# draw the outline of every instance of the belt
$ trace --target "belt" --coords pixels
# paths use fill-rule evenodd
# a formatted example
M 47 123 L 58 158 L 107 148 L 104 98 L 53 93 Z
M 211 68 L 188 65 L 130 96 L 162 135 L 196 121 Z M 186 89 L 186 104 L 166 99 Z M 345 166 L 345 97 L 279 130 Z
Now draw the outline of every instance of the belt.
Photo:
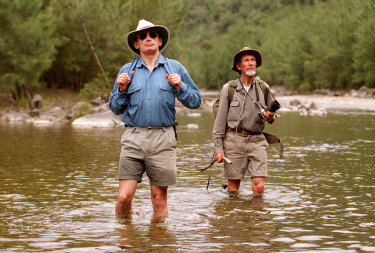
M 229 131 L 233 131 L 232 132 L 237 134 L 240 135 L 258 135 L 262 133 L 256 132 L 252 132 L 247 130 L 241 129 L 237 129 L 237 130 L 234 128 L 229 128 Z

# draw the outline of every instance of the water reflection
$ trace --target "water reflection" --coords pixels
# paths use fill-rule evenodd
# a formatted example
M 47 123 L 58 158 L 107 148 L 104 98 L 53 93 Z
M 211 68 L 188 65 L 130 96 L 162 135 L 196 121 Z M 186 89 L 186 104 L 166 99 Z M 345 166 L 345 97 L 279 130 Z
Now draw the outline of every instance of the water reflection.
M 99 252 L 177 252 L 208 252 L 212 251 L 239 252 L 259 250 L 263 252 L 319 251 L 336 252 L 375 252 L 374 182 L 375 146 L 375 118 L 364 114 L 330 114 L 326 117 L 300 117 L 295 114 L 283 114 L 276 124 L 267 126 L 267 131 L 281 137 L 285 145 L 284 159 L 279 158 L 277 145 L 269 147 L 269 176 L 266 180 L 265 196 L 261 199 L 252 197 L 251 181 L 248 176 L 244 179 L 238 196 L 231 196 L 220 188 L 226 182 L 222 167 L 216 164 L 207 171 L 200 173 L 198 168 L 208 166 L 213 153 L 211 134 L 213 119 L 210 112 L 199 118 L 178 118 L 178 184 L 170 188 L 168 201 L 169 215 L 164 223 L 153 223 L 148 177 L 139 185 L 133 204 L 134 214 L 130 220 L 120 221 L 115 218 L 114 211 L 118 184 L 116 178 L 121 136 L 125 129 L 75 129 L 68 126 L 52 126 L 40 128 L 27 125 L 0 123 L 0 183 L 0 217 L 3 222 L 0 228 L 0 248 L 8 251 Z M 198 124 L 199 129 L 190 129 L 185 126 L 190 123 Z M 211 178 L 210 187 L 206 190 L 208 174 Z
M 119 235 L 118 242 L 119 248 L 121 249 L 120 252 L 126 252 L 129 250 L 135 249 L 137 251 L 162 251 L 166 246 L 175 244 L 175 239 L 172 233 L 168 229 L 168 224 L 151 222 L 148 226 L 147 231 L 142 231 L 138 224 L 134 224 L 130 218 L 128 219 L 117 219 L 120 225 L 120 226 L 116 229 Z
M 214 204 L 215 205 L 214 210 L 215 217 L 211 218 L 210 222 L 215 231 L 210 240 L 217 245 L 219 249 L 226 252 L 229 251 L 251 251 L 256 249 L 267 253 L 267 249 L 270 231 L 272 231 L 272 214 L 267 209 L 268 203 L 264 201 L 263 197 L 258 197 L 244 198 L 238 195 L 231 195 L 230 197 Z

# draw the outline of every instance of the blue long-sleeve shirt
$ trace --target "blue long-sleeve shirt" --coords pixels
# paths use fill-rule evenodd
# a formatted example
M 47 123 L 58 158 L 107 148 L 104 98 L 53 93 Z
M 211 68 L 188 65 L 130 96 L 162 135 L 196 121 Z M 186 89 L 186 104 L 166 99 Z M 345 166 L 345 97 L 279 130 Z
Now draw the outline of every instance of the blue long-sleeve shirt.
M 122 121 L 128 126 L 133 126 L 146 128 L 172 126 L 175 122 L 175 96 L 185 106 L 192 109 L 196 109 L 200 106 L 202 97 L 200 92 L 183 65 L 176 60 L 168 59 L 168 61 L 173 73 L 181 75 L 182 87 L 178 90 L 171 85 L 166 77 L 167 72 L 165 66 L 166 60 L 160 53 L 154 68 L 151 73 L 141 57 L 134 69 L 135 73 L 126 92 L 119 92 L 119 87 L 116 81 L 109 102 L 109 107 L 115 115 L 123 114 Z M 121 69 L 118 75 L 122 73 L 127 73 L 131 64 L 127 63 Z

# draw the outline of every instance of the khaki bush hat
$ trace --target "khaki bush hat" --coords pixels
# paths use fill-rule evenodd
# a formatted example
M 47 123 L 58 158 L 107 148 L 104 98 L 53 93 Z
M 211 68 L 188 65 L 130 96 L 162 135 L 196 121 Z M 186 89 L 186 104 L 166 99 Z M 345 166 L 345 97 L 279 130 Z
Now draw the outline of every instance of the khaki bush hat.
M 249 54 L 254 55 L 254 56 L 256 59 L 257 68 L 261 66 L 262 64 L 262 57 L 259 51 L 252 49 L 248 47 L 244 47 L 234 55 L 233 62 L 232 70 L 236 71 L 236 72 L 240 73 L 242 72 L 238 70 L 236 65 L 240 62 L 242 56 L 245 55 Z
M 158 48 L 161 53 L 166 47 L 169 42 L 170 36 L 170 34 L 168 28 L 164 26 L 159 25 L 155 25 L 152 23 L 143 19 L 140 19 L 138 23 L 137 29 L 128 33 L 126 38 L 126 42 L 129 49 L 137 55 L 140 55 L 140 51 L 134 47 L 133 43 L 137 38 L 137 36 L 140 31 L 152 28 L 156 29 L 160 38 L 162 38 L 162 45 Z

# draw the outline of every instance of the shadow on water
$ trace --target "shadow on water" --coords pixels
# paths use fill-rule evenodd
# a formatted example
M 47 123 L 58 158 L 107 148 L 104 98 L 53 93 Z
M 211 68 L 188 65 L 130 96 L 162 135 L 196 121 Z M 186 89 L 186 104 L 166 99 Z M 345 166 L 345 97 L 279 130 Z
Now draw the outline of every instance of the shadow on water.
M 114 210 L 117 194 L 117 167 L 120 148 L 120 137 L 125 129 L 75 129 L 69 126 L 38 127 L 4 123 L 0 123 L 0 182 L 0 217 L 3 222 L 0 228 L 0 251 L 105 252 L 209 252 L 213 251 L 232 252 L 249 252 L 257 250 L 263 252 L 323 251 L 332 252 L 375 252 L 375 188 L 374 184 L 375 144 L 375 118 L 363 113 L 330 113 L 324 117 L 314 116 L 302 117 L 293 113 L 282 114 L 275 124 L 267 126 L 267 131 L 281 137 L 285 145 L 284 160 L 278 157 L 278 145 L 269 147 L 269 176 L 266 180 L 266 191 L 263 198 L 255 198 L 251 193 L 251 180 L 247 174 L 241 185 L 239 195 L 230 196 L 221 187 L 225 182 L 221 165 L 215 165 L 205 172 L 200 172 L 198 168 L 208 166 L 213 154 L 211 135 L 213 120 L 212 114 L 208 112 L 199 117 L 178 117 L 178 184 L 169 188 L 168 197 L 169 216 L 164 223 L 153 223 L 149 186 L 147 176 L 139 186 L 133 203 L 134 213 L 130 220 L 115 219 Z M 205 190 L 209 174 L 211 179 L 209 189 Z M 191 123 L 198 125 L 198 129 L 186 127 Z

